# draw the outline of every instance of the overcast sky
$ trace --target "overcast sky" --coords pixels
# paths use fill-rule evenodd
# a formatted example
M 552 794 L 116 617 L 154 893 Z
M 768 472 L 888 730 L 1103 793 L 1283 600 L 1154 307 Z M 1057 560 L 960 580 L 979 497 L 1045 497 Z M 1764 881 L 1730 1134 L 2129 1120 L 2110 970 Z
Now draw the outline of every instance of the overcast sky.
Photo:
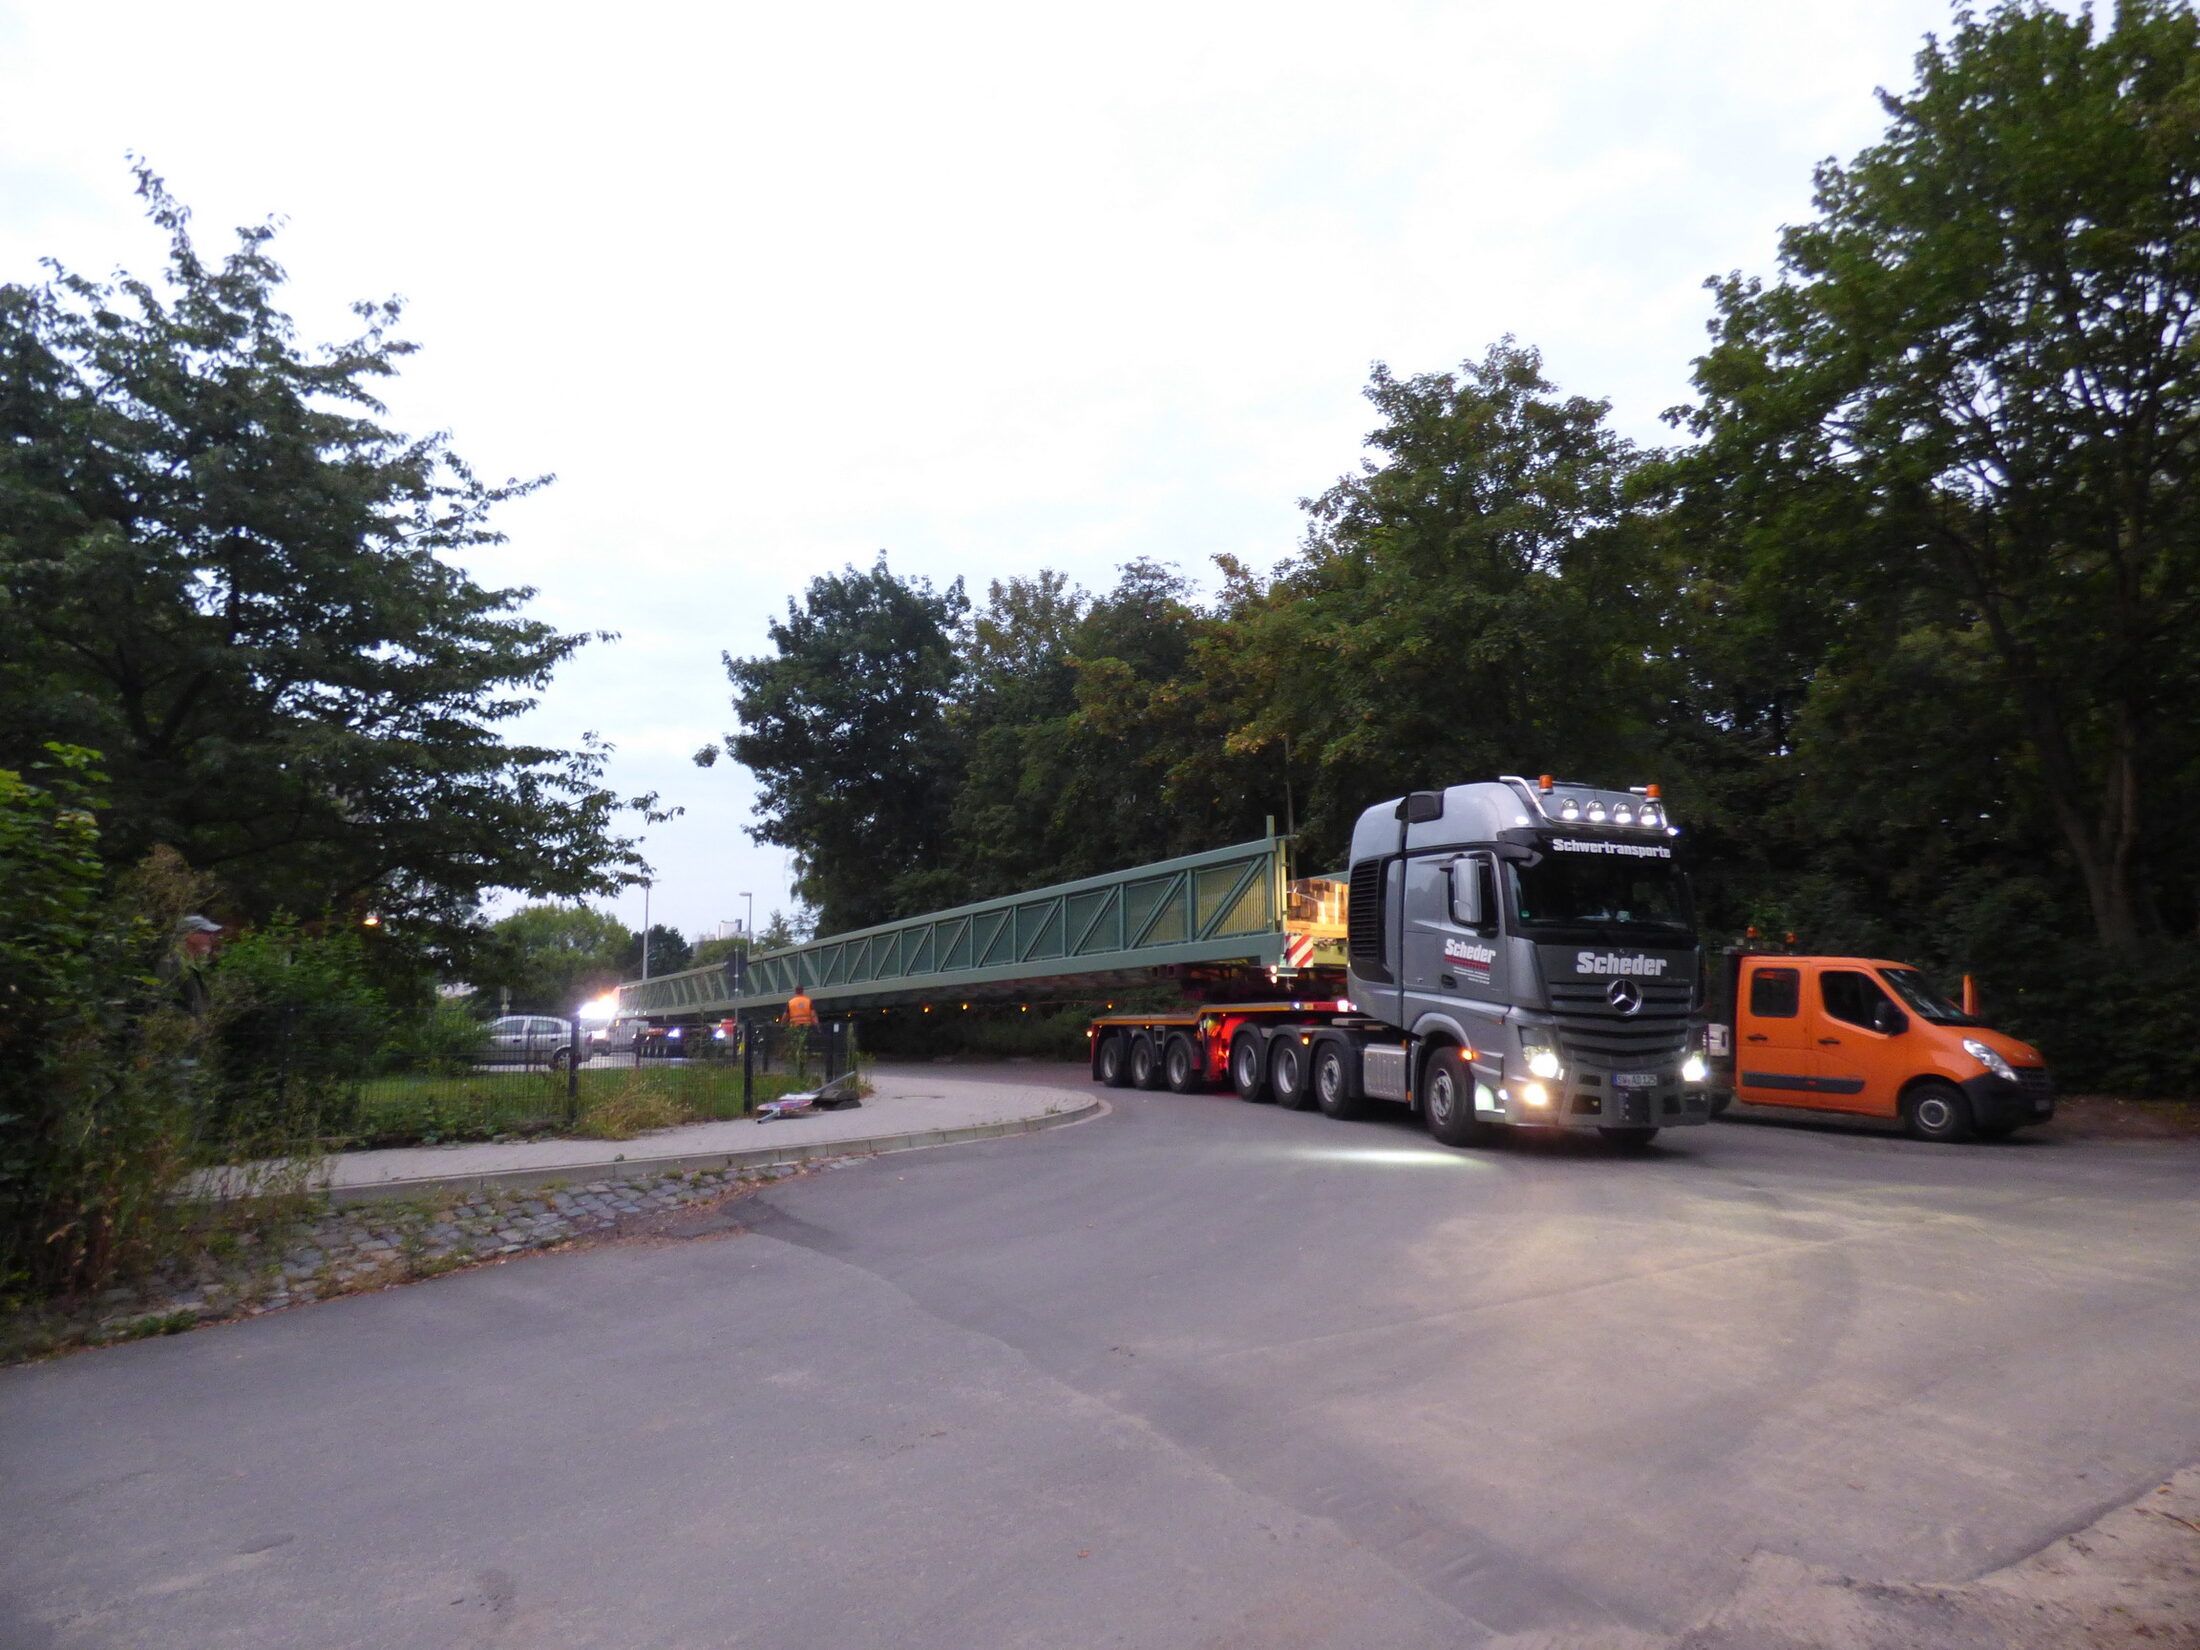
M 815 574 L 887 551 L 896 570 L 972 585 L 1050 565 L 1095 588 L 1139 554 L 1203 575 L 1217 552 L 1270 566 L 1299 538 L 1299 501 L 1358 464 L 1368 365 L 1442 370 L 1508 332 L 1538 347 L 1563 390 L 1609 398 L 1623 433 L 1658 442 L 1702 341 L 1710 273 L 1771 268 L 1777 227 L 1807 214 L 1812 165 L 1871 143 L 1884 126 L 1874 86 L 1907 87 L 1921 35 L 1948 22 L 1942 0 L 1576 0 L 1572 3 L 969 4 L 619 5 L 0 0 L 0 281 L 36 278 L 36 258 L 151 271 L 162 249 L 131 194 L 124 152 L 143 152 L 192 210 L 203 248 L 225 248 L 230 226 L 279 213 L 293 307 L 309 339 L 339 332 L 348 300 L 402 294 L 419 353 L 389 397 L 400 429 L 443 428 L 485 474 L 558 473 L 557 486 L 508 510 L 509 544 L 470 563 L 484 582 L 537 586 L 536 613 L 563 628 L 620 631 L 567 667 L 524 731 L 565 742 L 592 728 L 617 746 L 612 782 L 687 808 L 650 835 L 655 915 L 692 933 L 787 902 L 784 854 L 750 844 L 748 776 L 688 759 L 731 723 L 720 650 L 761 651 L 765 622 Z M 615 906 L 638 924 L 638 889 Z

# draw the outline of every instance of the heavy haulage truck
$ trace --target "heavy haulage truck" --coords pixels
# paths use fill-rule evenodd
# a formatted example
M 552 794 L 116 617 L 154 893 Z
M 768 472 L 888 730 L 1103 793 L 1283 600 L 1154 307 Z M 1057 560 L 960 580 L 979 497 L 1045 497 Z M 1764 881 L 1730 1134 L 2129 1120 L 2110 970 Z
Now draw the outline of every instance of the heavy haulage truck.
M 1477 1145 L 1497 1126 L 1589 1130 L 1625 1147 L 1647 1144 L 1662 1127 L 1706 1122 L 1711 1110 L 1699 945 L 1675 827 L 1655 786 L 1613 791 L 1571 781 L 1512 777 L 1411 794 L 1363 812 L 1352 836 L 1346 905 L 1346 996 L 1338 998 L 1216 1004 L 1169 1014 L 1103 1016 L 1090 1027 L 1092 1072 L 1107 1085 L 1192 1090 L 1226 1078 L 1243 1098 L 1350 1118 L 1374 1101 L 1406 1104 L 1444 1145 Z

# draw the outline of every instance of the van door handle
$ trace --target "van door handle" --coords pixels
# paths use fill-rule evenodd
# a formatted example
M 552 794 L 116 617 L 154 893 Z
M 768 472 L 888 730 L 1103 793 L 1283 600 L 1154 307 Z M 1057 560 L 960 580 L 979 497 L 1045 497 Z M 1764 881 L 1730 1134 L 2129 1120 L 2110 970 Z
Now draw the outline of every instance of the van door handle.
M 1761 1043 L 1769 1040 L 1767 1034 L 1747 1034 L 1746 1040 L 1755 1043 Z
M 1833 1037 L 1822 1037 L 1817 1040 L 1821 1045 L 1832 1046 L 1839 1046 L 1841 1039 Z

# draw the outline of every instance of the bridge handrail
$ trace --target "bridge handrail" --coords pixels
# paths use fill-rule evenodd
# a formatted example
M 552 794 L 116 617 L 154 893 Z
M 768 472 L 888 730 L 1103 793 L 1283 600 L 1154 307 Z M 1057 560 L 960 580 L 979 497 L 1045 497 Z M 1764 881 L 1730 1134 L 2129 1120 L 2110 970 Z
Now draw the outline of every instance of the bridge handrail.
M 782 1003 L 799 984 L 820 1002 L 1009 980 L 1236 959 L 1272 964 L 1280 961 L 1286 921 L 1285 841 L 1269 837 L 963 905 L 805 942 L 749 958 L 745 982 L 738 985 L 727 962 L 620 986 L 620 1013 L 657 1015 L 725 1011 Z

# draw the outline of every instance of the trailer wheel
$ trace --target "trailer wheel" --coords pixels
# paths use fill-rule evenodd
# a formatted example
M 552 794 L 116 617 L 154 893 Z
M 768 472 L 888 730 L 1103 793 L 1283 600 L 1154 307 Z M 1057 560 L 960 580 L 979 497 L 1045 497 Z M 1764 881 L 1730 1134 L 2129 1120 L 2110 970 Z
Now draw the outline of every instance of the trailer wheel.
M 1649 1146 L 1660 1132 L 1657 1127 L 1600 1127 L 1598 1133 L 1610 1146 L 1623 1151 L 1639 1151 Z
M 1163 1074 L 1160 1056 L 1150 1036 L 1142 1034 L 1135 1038 L 1130 1049 L 1129 1070 L 1131 1085 L 1142 1090 L 1159 1090 L 1163 1085 Z
M 1312 1104 L 1313 1098 L 1307 1078 L 1308 1072 L 1307 1048 L 1293 1035 L 1287 1032 L 1272 1039 L 1269 1067 L 1269 1085 L 1277 1105 L 1288 1110 L 1303 1111 Z
M 1479 1145 L 1488 1139 L 1489 1126 L 1475 1118 L 1473 1102 L 1473 1075 L 1462 1052 L 1447 1046 L 1436 1051 L 1428 1062 L 1422 1096 L 1423 1122 L 1430 1135 L 1441 1144 L 1454 1147 Z
M 1945 1143 L 1967 1140 L 1973 1132 L 1973 1122 L 1967 1098 L 1952 1085 L 1935 1081 L 1919 1084 L 1904 1097 L 1902 1105 L 1903 1120 L 1910 1133 L 1920 1140 Z
M 1172 1092 L 1186 1094 L 1201 1092 L 1205 1087 L 1199 1054 L 1188 1037 L 1180 1035 L 1169 1038 L 1163 1057 L 1165 1086 Z
M 1230 1072 L 1233 1087 L 1240 1098 L 1252 1103 L 1264 1103 L 1270 1100 L 1263 1040 L 1258 1032 L 1248 1028 L 1239 1032 L 1232 1043 L 1230 1055 Z
M 1324 1115 L 1334 1120 L 1351 1121 L 1363 1116 L 1364 1108 L 1360 1097 L 1354 1093 L 1345 1048 L 1336 1042 L 1328 1040 L 1313 1050 L 1312 1086 L 1317 1106 Z
M 1110 1033 L 1101 1039 L 1095 1062 L 1097 1079 L 1105 1086 L 1119 1088 L 1128 1086 L 1130 1080 L 1127 1069 L 1125 1039 L 1119 1034 Z

